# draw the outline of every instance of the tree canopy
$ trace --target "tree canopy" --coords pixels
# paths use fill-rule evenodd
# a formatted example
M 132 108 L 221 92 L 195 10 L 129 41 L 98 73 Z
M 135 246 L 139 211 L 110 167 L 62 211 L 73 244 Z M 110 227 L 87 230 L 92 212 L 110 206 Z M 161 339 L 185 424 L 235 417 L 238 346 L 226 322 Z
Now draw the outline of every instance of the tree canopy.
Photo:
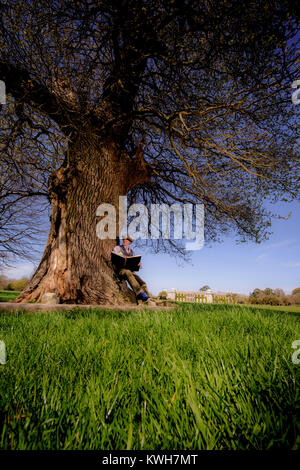
M 202 286 L 199 290 L 202 291 L 207 291 L 212 289 L 207 285 Z
M 114 147 L 121 165 L 130 164 L 135 177 L 129 185 L 120 187 L 120 191 L 128 190 L 129 201 L 149 203 L 203 203 L 205 210 L 205 241 L 217 240 L 220 234 L 233 230 L 240 241 L 251 240 L 260 241 L 268 236 L 272 215 L 264 207 L 264 201 L 292 200 L 299 197 L 299 155 L 297 145 L 295 107 L 291 99 L 293 81 L 297 78 L 296 59 L 298 18 L 294 1 L 202 0 L 125 0 L 118 2 L 103 0 L 40 0 L 3 0 L 0 9 L 0 77 L 6 84 L 9 105 L 2 106 L 0 147 L 1 165 L 9 164 L 15 175 L 19 164 L 23 169 L 16 186 L 22 197 L 49 197 L 47 185 L 49 176 L 61 166 L 76 162 L 72 152 L 80 136 L 84 148 L 104 142 Z M 137 157 L 137 149 L 144 140 L 143 159 Z

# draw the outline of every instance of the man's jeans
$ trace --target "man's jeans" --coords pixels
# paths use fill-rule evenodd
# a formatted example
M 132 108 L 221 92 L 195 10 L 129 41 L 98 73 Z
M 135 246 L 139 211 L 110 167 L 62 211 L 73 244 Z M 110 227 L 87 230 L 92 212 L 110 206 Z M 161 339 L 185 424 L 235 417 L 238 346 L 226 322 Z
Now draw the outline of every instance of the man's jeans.
M 136 296 L 137 296 L 140 292 L 145 291 L 149 296 L 146 284 L 138 275 L 131 271 L 127 269 L 121 269 L 118 274 L 121 279 L 125 279 L 130 285 Z

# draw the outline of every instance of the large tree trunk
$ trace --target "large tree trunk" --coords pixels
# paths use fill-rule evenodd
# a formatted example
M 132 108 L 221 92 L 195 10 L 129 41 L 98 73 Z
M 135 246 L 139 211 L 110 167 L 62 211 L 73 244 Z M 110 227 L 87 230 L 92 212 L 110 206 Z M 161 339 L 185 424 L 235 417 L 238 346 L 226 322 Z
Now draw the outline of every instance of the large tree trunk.
M 42 259 L 32 279 L 16 301 L 21 302 L 41 301 L 42 295 L 49 292 L 56 293 L 60 303 L 97 304 L 122 304 L 135 301 L 135 297 L 124 281 L 120 282 L 114 273 L 110 258 L 111 251 L 116 243 L 116 239 L 99 240 L 96 233 L 96 226 L 100 219 L 96 215 L 97 207 L 104 202 L 114 205 L 118 214 L 119 195 L 125 195 L 135 184 L 149 180 L 150 172 L 139 151 L 132 160 L 111 141 L 100 142 L 92 136 L 78 139 L 70 148 L 69 157 L 64 164 L 49 180 L 49 192 L 52 205 L 51 224 L 50 231 Z

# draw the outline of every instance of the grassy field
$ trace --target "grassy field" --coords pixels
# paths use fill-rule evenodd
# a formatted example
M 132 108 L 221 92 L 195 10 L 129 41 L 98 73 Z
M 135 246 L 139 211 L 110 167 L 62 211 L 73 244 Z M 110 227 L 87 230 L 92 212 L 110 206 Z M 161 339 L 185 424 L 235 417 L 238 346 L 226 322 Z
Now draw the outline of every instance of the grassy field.
M 104 450 L 133 449 L 185 450 L 190 449 L 300 449 L 299 413 L 300 409 L 300 366 L 292 362 L 292 343 L 300 337 L 300 317 L 297 313 L 237 306 L 183 305 L 173 311 L 139 310 L 128 312 L 89 310 L 32 314 L 21 313 L 0 315 L 0 340 L 5 341 L 7 352 L 7 363 L 0 366 L 0 449 L 100 449 Z
M 300 313 L 300 305 L 277 306 L 263 305 L 253 305 L 249 304 L 247 305 L 256 308 L 254 307 L 261 309 L 268 309 L 276 311 L 287 312 L 291 312 Z
M 286 306 L 282 305 L 274 306 L 262 304 L 258 305 L 259 304 L 252 304 L 248 303 L 250 304 L 236 304 L 239 306 L 245 308 L 257 308 L 261 310 L 267 309 L 276 311 L 285 312 L 289 312 L 300 313 L 300 305 L 290 305 Z M 171 301 L 170 303 L 174 303 L 177 305 L 181 305 L 181 302 L 175 301 L 177 302 Z M 192 306 L 196 304 L 189 302 L 185 302 L 186 305 L 190 305 Z M 220 306 L 220 304 L 211 304 L 215 306 Z
M 17 298 L 20 293 L 21 292 L 13 291 L 0 290 L 0 302 L 9 302 L 14 299 Z

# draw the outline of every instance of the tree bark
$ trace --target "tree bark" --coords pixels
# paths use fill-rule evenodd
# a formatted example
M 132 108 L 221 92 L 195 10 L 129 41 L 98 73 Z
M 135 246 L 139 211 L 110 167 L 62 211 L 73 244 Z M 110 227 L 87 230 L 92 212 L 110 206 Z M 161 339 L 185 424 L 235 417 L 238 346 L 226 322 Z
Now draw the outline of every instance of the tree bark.
M 151 173 L 141 154 L 141 148 L 138 149 L 136 156 L 132 159 L 112 141 L 100 142 L 92 135 L 87 138 L 78 138 L 70 147 L 69 155 L 64 164 L 49 180 L 49 193 L 52 206 L 50 231 L 42 259 L 34 275 L 24 290 L 15 302 L 40 302 L 44 293 L 56 293 L 60 303 L 93 304 L 122 304 L 135 302 L 135 297 L 124 281 L 120 281 L 115 274 L 110 259 L 110 254 L 116 243 L 116 239 L 98 239 L 96 232 L 96 226 L 100 219 L 96 215 L 97 207 L 104 202 L 115 206 L 118 221 L 119 195 L 125 195 L 135 185 L 149 180 Z

